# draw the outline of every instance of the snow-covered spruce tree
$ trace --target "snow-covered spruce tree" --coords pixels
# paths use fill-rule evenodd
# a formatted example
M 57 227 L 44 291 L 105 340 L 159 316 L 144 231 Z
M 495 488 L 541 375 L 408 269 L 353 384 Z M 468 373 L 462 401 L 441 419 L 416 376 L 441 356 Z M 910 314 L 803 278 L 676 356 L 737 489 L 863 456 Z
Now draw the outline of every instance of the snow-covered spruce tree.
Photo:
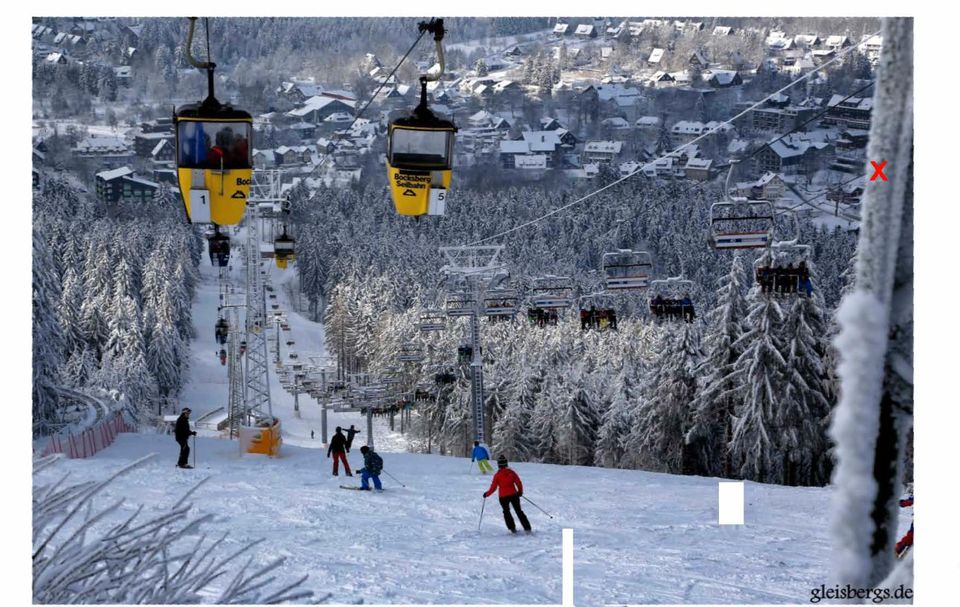
M 32 258 L 32 280 L 33 350 L 32 354 L 33 386 L 32 398 L 34 435 L 45 432 L 48 423 L 57 421 L 59 414 L 58 400 L 55 388 L 59 381 L 59 373 L 64 357 L 64 338 L 57 317 L 57 306 L 62 297 L 58 278 L 51 274 L 53 266 L 49 249 L 42 234 L 35 227 L 33 231 Z
M 182 375 L 185 370 L 185 366 L 187 359 L 185 345 L 177 332 L 172 316 L 172 306 L 167 295 L 162 293 L 157 307 L 156 320 L 147 349 L 147 361 L 149 370 L 156 379 L 160 397 L 167 398 L 178 393 L 182 385 Z
M 783 429 L 778 438 L 781 451 L 785 456 L 784 485 L 823 485 L 828 482 L 831 467 L 827 454 L 828 449 L 825 422 L 830 410 L 823 360 L 826 347 L 824 340 L 827 329 L 823 311 L 822 298 L 817 290 L 809 297 L 798 296 L 788 308 L 784 324 L 786 371 L 786 390 L 783 396 L 780 416 Z M 816 285 L 816 271 L 811 261 L 808 268 L 812 282 Z
M 61 298 L 57 308 L 57 317 L 64 339 L 65 355 L 68 357 L 84 348 L 85 342 L 81 322 L 81 307 L 83 298 L 82 285 L 73 267 L 68 267 L 63 278 Z
M 708 314 L 709 329 L 705 339 L 707 354 L 698 371 L 700 378 L 696 397 L 693 403 L 692 423 L 685 439 L 691 451 L 694 474 L 732 478 L 733 474 L 728 448 L 732 435 L 733 412 L 736 402 L 735 365 L 742 352 L 736 345 L 743 335 L 747 304 L 743 294 L 745 278 L 741 254 L 737 251 L 732 260 L 729 272 L 718 280 L 718 303 Z
M 503 413 L 495 422 L 492 447 L 495 454 L 503 453 L 512 461 L 523 461 L 535 457 L 536 447 L 533 438 L 531 419 L 536 401 L 536 396 L 542 388 L 543 379 L 539 365 L 529 363 L 530 359 L 526 347 L 520 347 L 519 358 L 515 360 L 511 372 L 514 377 L 510 383 L 510 390 Z
M 703 357 L 697 325 L 692 323 L 683 323 L 682 327 L 674 329 L 663 342 L 665 346 L 653 368 L 649 390 L 643 403 L 638 410 L 628 445 L 635 453 L 639 467 L 648 470 L 675 473 L 690 473 L 690 457 L 684 438 L 690 426 L 692 412 L 691 405 L 696 395 L 697 383 L 697 368 Z
M 594 447 L 597 432 L 600 426 L 600 417 L 598 411 L 597 395 L 592 389 L 589 372 L 583 359 L 568 365 L 567 378 L 570 386 L 558 404 L 557 411 L 558 418 L 557 423 L 559 450 L 563 457 L 562 462 L 573 465 L 593 465 Z
M 782 397 L 786 390 L 786 363 L 782 353 L 785 349 L 782 336 L 783 313 L 776 298 L 761 294 L 759 286 L 754 286 L 748 296 L 750 309 L 746 322 L 748 330 L 733 346 L 743 351 L 735 366 L 735 374 L 731 379 L 739 388 L 736 393 L 738 404 L 734 411 L 733 433 L 729 448 L 734 477 L 769 483 L 783 483 L 783 455 L 778 451 L 777 435 L 784 430 L 781 415 Z
M 240 549 L 225 552 L 224 537 L 210 543 L 205 534 L 193 539 L 212 515 L 190 517 L 191 504 L 186 501 L 204 482 L 199 483 L 166 511 L 142 518 L 142 507 L 132 516 L 119 517 L 115 523 L 110 521 L 122 505 L 122 500 L 107 506 L 99 505 L 94 498 L 119 476 L 151 459 L 152 455 L 136 461 L 100 482 L 64 484 L 64 479 L 50 483 L 35 480 L 33 487 L 33 601 L 37 604 L 91 603 L 114 604 L 191 604 L 203 602 L 269 604 L 310 599 L 314 592 L 302 588 L 307 576 L 285 586 L 271 585 L 269 573 L 284 563 L 282 558 L 260 568 L 251 568 L 252 557 L 241 566 L 236 561 L 261 541 L 245 542 Z M 54 455 L 34 462 L 34 476 L 57 463 L 62 456 Z
M 622 467 L 624 457 L 624 443 L 627 439 L 631 431 L 630 418 L 631 412 L 635 405 L 636 393 L 639 388 L 635 384 L 632 367 L 628 364 L 624 364 L 614 381 L 614 394 L 610 404 L 602 415 L 596 441 L 594 458 L 597 465 L 604 467 Z

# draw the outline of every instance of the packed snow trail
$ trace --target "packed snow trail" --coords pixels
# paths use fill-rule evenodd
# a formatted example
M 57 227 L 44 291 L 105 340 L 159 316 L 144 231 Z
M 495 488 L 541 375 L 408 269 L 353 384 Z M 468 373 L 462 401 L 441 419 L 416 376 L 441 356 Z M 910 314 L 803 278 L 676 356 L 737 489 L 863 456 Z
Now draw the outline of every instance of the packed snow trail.
M 487 500 L 481 530 L 477 531 L 482 495 L 489 485 L 491 476 L 481 476 L 466 458 L 383 452 L 384 468 L 407 486 L 381 475 L 385 492 L 343 491 L 340 484 L 359 484 L 359 477 L 331 476 L 330 462 L 322 451 L 285 445 L 280 458 L 238 454 L 235 442 L 200 436 L 196 442 L 197 470 L 175 469 L 177 447 L 171 435 L 122 433 L 113 445 L 87 460 L 65 460 L 39 476 L 44 483 L 70 471 L 72 482 L 104 478 L 123 465 L 151 452 L 160 456 L 109 485 L 98 504 L 124 497 L 128 502 L 115 516 L 131 513 L 138 503 L 156 511 L 168 508 L 201 478 L 212 477 L 191 498 L 196 515 L 214 513 L 215 519 L 201 530 L 211 537 L 230 531 L 229 548 L 246 539 L 267 538 L 255 552 L 256 561 L 264 564 L 281 555 L 289 558 L 277 574 L 287 582 L 309 573 L 309 587 L 339 603 L 561 603 L 561 528 L 574 528 L 575 600 L 580 605 L 623 603 L 807 603 L 811 589 L 828 582 L 829 533 L 824 517 L 831 489 L 797 488 L 746 483 L 746 526 L 717 525 L 717 479 L 595 468 L 523 463 L 512 464 L 524 483 L 524 494 L 555 517 L 553 521 L 526 501 L 521 503 L 535 530 L 532 536 L 507 532 L 496 497 Z M 355 469 L 363 466 L 358 447 L 347 456 Z M 909 512 L 901 517 L 904 530 L 909 524 Z
M 192 308 L 192 319 L 196 337 L 190 344 L 191 365 L 189 379 L 181 393 L 178 408 L 188 406 L 193 410 L 192 421 L 200 420 L 206 413 L 227 405 L 228 391 L 227 367 L 221 365 L 218 356 L 221 346 L 215 342 L 214 332 L 219 302 L 219 267 L 211 265 L 205 249 L 199 268 L 201 278 Z M 270 389 L 273 412 L 281 421 L 284 444 L 322 449 L 321 414 L 318 402 L 305 393 L 299 396 L 300 417 L 295 416 L 293 396 L 285 391 L 279 382 L 274 361 L 275 340 L 272 331 L 268 334 L 268 362 Z M 285 313 L 296 345 L 289 349 L 281 338 L 281 358 L 286 362 L 289 350 L 297 351 L 301 363 L 309 364 L 309 356 L 326 354 L 325 338 L 322 324 L 313 322 L 292 310 L 284 283 L 294 278 L 296 269 L 293 264 L 286 270 L 278 270 L 271 260 L 265 260 L 263 266 L 268 269 L 277 300 L 268 300 L 267 311 L 271 310 L 270 304 L 276 302 Z M 242 229 L 238 235 L 230 234 L 232 243 L 230 283 L 233 287 L 232 301 L 244 302 L 245 269 L 242 262 L 242 248 L 246 233 Z M 390 431 L 388 418 L 374 418 L 375 448 L 379 451 L 404 451 L 407 443 L 399 432 Z M 338 424 L 346 428 L 353 424 L 362 431 L 354 443 L 358 446 L 366 442 L 366 418 L 358 413 L 342 413 L 328 412 L 328 440 Z M 201 429 L 201 434 L 216 435 Z M 311 429 L 315 437 L 310 439 Z

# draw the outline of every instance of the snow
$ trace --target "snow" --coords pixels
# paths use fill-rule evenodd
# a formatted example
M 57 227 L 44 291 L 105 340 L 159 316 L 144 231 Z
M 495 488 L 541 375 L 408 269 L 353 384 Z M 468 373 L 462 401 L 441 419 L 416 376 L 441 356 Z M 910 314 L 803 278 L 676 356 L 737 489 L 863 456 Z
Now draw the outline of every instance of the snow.
M 171 506 L 201 478 L 212 477 L 192 497 L 197 515 L 214 514 L 214 520 L 203 528 L 211 537 L 230 530 L 230 545 L 264 536 L 267 540 L 254 557 L 259 566 L 281 555 L 289 558 L 278 574 L 283 582 L 309 573 L 308 589 L 333 593 L 332 602 L 452 603 L 560 603 L 560 529 L 575 529 L 575 595 L 580 604 L 667 602 L 800 602 L 809 597 L 809 590 L 828 578 L 829 532 L 819 521 L 830 489 L 783 487 L 746 482 L 746 526 L 721 528 L 717 523 L 717 479 L 585 467 L 519 463 L 512 466 L 525 482 L 525 495 L 556 517 L 552 521 L 525 501 L 523 506 L 535 530 L 533 537 L 508 535 L 495 501 L 487 502 L 481 530 L 477 531 L 481 497 L 490 479 L 477 474 L 468 459 L 381 451 L 386 470 L 408 486 L 402 487 L 383 474 L 384 494 L 340 491 L 339 484 L 358 484 L 358 478 L 331 477 L 324 452 L 285 444 L 281 457 L 238 456 L 236 443 L 203 436 L 197 440 L 197 471 L 179 471 L 174 466 L 176 447 L 171 436 L 121 434 L 113 445 L 90 459 L 65 461 L 37 479 L 47 482 L 69 471 L 74 482 L 100 478 L 147 453 L 161 456 L 115 481 L 100 498 L 106 503 L 123 496 L 129 501 L 115 516 L 130 514 L 139 502 L 156 509 Z M 348 456 L 355 468 L 361 463 L 356 447 Z
M 842 489 L 834 494 L 831 525 L 832 532 L 836 537 L 833 559 L 835 580 L 863 580 L 869 577 L 871 563 L 868 549 L 873 529 L 871 510 L 877 490 L 873 469 L 873 457 L 879 425 L 878 410 L 883 382 L 883 360 L 874 353 L 886 351 L 888 314 L 883 304 L 869 293 L 861 291 L 852 293 L 843 301 L 837 313 L 841 331 L 834 343 L 841 356 L 837 372 L 841 379 L 842 388 L 830 434 L 836 445 L 837 465 L 832 483 Z
M 718 526 L 717 479 L 626 470 L 518 462 L 512 465 L 524 481 L 525 495 L 554 516 L 552 520 L 526 501 L 522 503 L 535 531 L 532 536 L 511 536 L 506 530 L 496 501 L 488 500 L 479 532 L 481 494 L 490 484 L 466 458 L 406 453 L 403 436 L 388 431 L 386 418 L 375 418 L 376 447 L 385 462 L 384 494 L 340 490 L 339 484 L 359 485 L 358 477 L 333 476 L 320 439 L 320 408 L 306 395 L 300 399 L 301 418 L 294 416 L 293 398 L 278 385 L 271 352 L 270 376 L 273 413 L 282 419 L 284 444 L 279 458 L 239 454 L 238 444 L 202 427 L 196 440 L 197 470 L 183 471 L 173 467 L 178 446 L 165 434 L 120 434 L 114 444 L 91 458 L 65 461 L 38 474 L 37 482 L 48 482 L 69 472 L 73 482 L 100 479 L 145 455 L 156 452 L 160 456 L 118 478 L 98 499 L 105 504 L 124 497 L 127 503 L 100 524 L 107 526 L 142 504 L 153 510 L 169 508 L 200 480 L 210 477 L 193 495 L 194 516 L 214 515 L 202 530 L 213 538 L 229 531 L 226 551 L 249 539 L 267 538 L 255 552 L 255 566 L 262 566 L 282 555 L 288 559 L 277 572 L 280 582 L 291 582 L 308 573 L 307 587 L 337 603 L 559 603 L 561 599 L 561 528 L 574 528 L 574 594 L 579 604 L 640 603 L 806 602 L 811 588 L 829 580 L 831 529 L 821 522 L 824 508 L 835 492 L 829 488 L 796 488 L 745 482 L 746 526 Z M 192 318 L 197 337 L 192 343 L 190 377 L 178 405 L 192 407 L 195 420 L 226 404 L 226 369 L 219 364 L 213 332 L 218 298 L 217 271 L 204 255 Z M 323 327 L 295 312 L 291 296 L 297 283 L 295 264 L 283 271 L 264 261 L 280 307 L 286 314 L 300 362 L 326 355 Z M 358 414 L 330 413 L 329 426 L 356 424 L 366 438 L 366 421 Z M 234 257 L 230 281 L 241 285 L 243 265 Z M 354 470 L 363 464 L 356 445 L 348 457 Z M 242 230 L 232 238 L 239 253 L 244 237 Z M 243 299 L 239 287 L 230 298 Z

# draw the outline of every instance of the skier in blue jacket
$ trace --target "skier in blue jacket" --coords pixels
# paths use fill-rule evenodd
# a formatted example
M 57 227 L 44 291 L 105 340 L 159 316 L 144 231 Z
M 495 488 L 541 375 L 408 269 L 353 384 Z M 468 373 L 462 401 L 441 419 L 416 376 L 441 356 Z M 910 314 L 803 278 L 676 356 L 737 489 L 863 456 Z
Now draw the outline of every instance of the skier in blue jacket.
M 361 490 L 370 490 L 368 481 L 372 478 L 375 487 L 378 491 L 382 491 L 382 487 L 379 475 L 382 470 L 383 464 L 382 458 L 370 447 L 363 445 L 360 450 L 364 459 L 364 467 L 359 471 L 361 474 Z
M 484 475 L 489 472 L 492 473 L 493 469 L 489 461 L 490 456 L 485 446 L 480 445 L 479 441 L 475 441 L 471 461 L 476 461 L 479 469 Z

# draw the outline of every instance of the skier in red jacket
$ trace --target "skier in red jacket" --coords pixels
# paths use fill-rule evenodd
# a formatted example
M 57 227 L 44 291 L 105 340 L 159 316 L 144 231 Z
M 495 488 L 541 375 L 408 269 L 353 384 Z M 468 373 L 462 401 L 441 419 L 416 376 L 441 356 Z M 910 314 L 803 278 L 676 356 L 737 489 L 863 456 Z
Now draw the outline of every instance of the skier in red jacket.
M 907 533 L 895 544 L 895 552 L 898 558 L 902 558 L 908 549 L 912 547 L 913 541 L 913 522 L 911 525 Z M 913 500 L 912 489 L 911 487 L 909 497 L 900 500 L 898 505 L 902 508 L 911 507 L 913 506 Z
M 512 533 L 516 533 L 516 526 L 510 511 L 511 503 L 526 533 L 532 532 L 531 525 L 521 508 L 520 499 L 523 493 L 522 483 L 517 473 L 508 467 L 508 462 L 505 456 L 501 454 L 497 461 L 499 470 L 494 475 L 490 488 L 483 495 L 484 499 L 490 496 L 495 490 L 499 489 L 499 499 L 503 512 L 506 525 Z

